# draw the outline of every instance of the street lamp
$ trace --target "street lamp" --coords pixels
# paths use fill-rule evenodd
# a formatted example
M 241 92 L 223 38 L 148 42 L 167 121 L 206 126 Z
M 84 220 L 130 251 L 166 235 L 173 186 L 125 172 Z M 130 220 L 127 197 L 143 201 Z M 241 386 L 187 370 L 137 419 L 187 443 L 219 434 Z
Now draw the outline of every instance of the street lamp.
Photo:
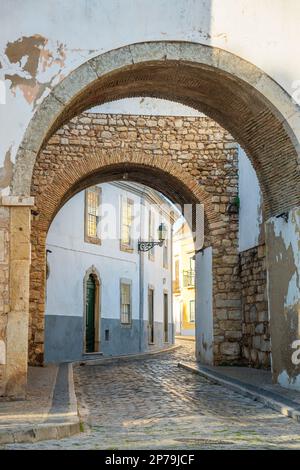
M 164 223 L 160 223 L 160 224 L 157 231 L 158 236 L 158 240 L 148 241 L 138 241 L 138 250 L 144 252 L 151 250 L 154 246 L 159 245 L 157 246 L 162 246 L 164 241 L 165 241 L 167 233 L 167 229 Z

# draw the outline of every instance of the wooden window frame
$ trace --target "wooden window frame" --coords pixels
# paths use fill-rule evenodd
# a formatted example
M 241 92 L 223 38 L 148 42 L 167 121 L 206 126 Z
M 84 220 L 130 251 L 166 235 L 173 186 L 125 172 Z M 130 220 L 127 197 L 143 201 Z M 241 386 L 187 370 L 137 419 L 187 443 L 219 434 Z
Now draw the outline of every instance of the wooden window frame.
M 124 243 L 122 239 L 123 221 L 123 205 L 126 201 L 126 205 L 131 205 L 133 210 L 134 206 L 134 200 L 126 196 L 122 195 L 120 201 L 120 250 L 126 252 L 133 253 L 134 249 L 133 244 L 133 239 L 131 235 L 131 242 L 130 244 Z M 133 212 L 135 211 L 132 211 L 132 216 L 131 229 L 132 231 L 132 223 L 134 219 L 134 216 Z
M 127 328 L 131 328 L 132 326 L 132 281 L 131 279 L 121 278 L 120 281 L 120 323 L 121 327 Z M 130 321 L 125 323 L 126 322 L 122 322 L 122 285 L 125 285 L 123 284 L 131 286 L 130 287 Z
M 190 299 L 189 302 L 189 323 L 195 323 L 196 307 L 195 299 Z M 192 302 L 194 306 L 194 318 L 192 321 L 191 316 L 191 306 Z
M 94 188 L 94 190 L 97 194 L 98 198 L 98 215 L 96 216 L 97 224 L 97 229 L 98 229 L 100 217 L 101 208 L 102 200 L 102 190 L 99 186 L 94 186 L 85 190 L 85 195 L 84 228 L 84 241 L 87 243 L 101 245 L 101 239 L 97 234 L 95 237 L 88 234 L 88 219 L 89 215 L 88 204 L 88 192 L 91 191 L 91 188 Z

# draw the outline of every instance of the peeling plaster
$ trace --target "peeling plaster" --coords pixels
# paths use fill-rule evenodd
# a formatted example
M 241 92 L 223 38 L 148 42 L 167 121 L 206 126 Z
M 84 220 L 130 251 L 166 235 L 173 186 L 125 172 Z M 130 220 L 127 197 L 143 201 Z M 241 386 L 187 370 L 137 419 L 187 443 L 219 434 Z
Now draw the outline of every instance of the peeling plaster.
M 4 341 L 2 340 L 0 340 L 0 365 L 5 365 L 6 363 L 6 346 Z
M 0 168 L 0 189 L 6 188 L 6 187 L 10 186 L 13 174 L 13 164 L 11 160 L 11 146 L 10 149 L 6 152 L 4 162 L 4 166 Z
M 281 386 L 299 391 L 300 389 L 300 375 L 296 376 L 298 377 L 291 378 L 287 372 L 288 371 L 284 371 L 280 373 L 278 377 L 278 382 Z
M 292 357 L 294 352 L 293 345 L 295 341 L 300 339 L 300 280 L 299 276 L 300 266 L 300 209 L 297 208 L 289 212 L 289 219 L 287 223 L 281 218 L 272 218 L 266 223 L 267 237 L 268 292 L 270 311 L 270 320 L 274 379 L 286 387 L 294 388 L 300 390 L 300 365 L 292 362 Z
M 278 220 L 277 224 L 273 224 L 274 231 L 274 235 L 282 240 L 286 250 L 291 249 L 295 271 L 289 281 L 288 288 L 285 298 L 285 308 L 300 302 L 300 280 L 298 268 L 300 267 L 300 215 L 299 211 L 294 211 L 290 213 L 290 218 L 288 226 L 282 219 Z M 285 255 L 285 250 L 281 250 L 278 254 L 282 259 Z M 278 262 L 281 261 L 277 258 Z
M 58 42 L 51 44 L 47 38 L 37 34 L 29 37 L 23 36 L 12 42 L 7 43 L 5 51 L 5 55 L 8 60 L 8 68 L 15 72 L 5 74 L 5 78 L 11 82 L 10 89 L 15 96 L 17 89 L 20 89 L 26 101 L 35 108 L 46 89 L 50 89 L 63 78 L 62 71 L 65 65 L 66 53 L 66 46 Z

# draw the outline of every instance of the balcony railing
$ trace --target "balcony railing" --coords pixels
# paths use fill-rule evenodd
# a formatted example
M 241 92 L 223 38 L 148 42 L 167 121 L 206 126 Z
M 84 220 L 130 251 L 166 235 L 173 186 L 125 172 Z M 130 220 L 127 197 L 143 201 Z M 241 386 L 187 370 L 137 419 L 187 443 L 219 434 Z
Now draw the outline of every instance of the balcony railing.
M 183 273 L 183 287 L 195 287 L 195 271 L 193 270 L 184 270 Z

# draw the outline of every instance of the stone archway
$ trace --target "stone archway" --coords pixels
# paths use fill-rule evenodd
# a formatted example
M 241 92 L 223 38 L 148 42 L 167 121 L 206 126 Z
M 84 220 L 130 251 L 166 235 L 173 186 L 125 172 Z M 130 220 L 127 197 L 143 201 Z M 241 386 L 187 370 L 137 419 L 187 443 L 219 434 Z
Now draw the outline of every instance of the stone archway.
M 17 301 L 11 303 L 11 322 L 8 328 L 7 359 L 7 382 L 11 382 L 9 389 L 17 389 L 16 383 L 23 384 L 26 371 L 24 364 L 24 345 L 19 348 L 17 357 L 22 366 L 11 365 L 15 358 L 12 353 L 15 332 L 20 330 L 19 321 L 20 313 L 28 311 L 28 265 L 30 257 L 28 245 L 28 236 L 23 239 L 23 245 L 18 242 L 18 235 L 30 233 L 29 207 L 33 202 L 29 199 L 33 168 L 38 154 L 53 133 L 63 124 L 82 111 L 96 104 L 131 96 L 154 96 L 177 101 L 204 112 L 229 130 L 246 151 L 258 175 L 264 199 L 266 216 L 270 218 L 267 242 L 269 265 L 269 304 L 276 312 L 277 320 L 274 327 L 286 322 L 284 316 L 287 309 L 294 324 L 298 324 L 298 299 L 284 291 L 281 303 L 274 294 L 276 283 L 273 276 L 272 265 L 280 248 L 280 243 L 273 243 L 274 238 L 283 236 L 283 230 L 277 230 L 275 217 L 285 213 L 299 211 L 300 194 L 299 187 L 300 179 L 299 168 L 300 114 L 299 107 L 283 89 L 259 68 L 224 50 L 198 44 L 179 42 L 150 42 L 127 46 L 98 56 L 79 67 L 54 88 L 38 109 L 28 127 L 18 152 L 10 198 L 3 198 L 3 204 L 11 207 L 11 230 L 14 234 L 10 248 L 10 264 L 18 265 L 18 274 L 25 280 L 18 289 L 11 278 L 11 297 Z M 299 365 L 291 365 L 292 348 L 285 338 L 281 338 L 273 347 L 274 379 L 284 372 L 293 384 L 300 375 Z M 291 259 L 292 270 L 288 268 L 281 272 L 288 290 L 291 280 L 300 268 L 296 259 Z M 290 217 L 286 231 L 295 233 L 299 230 L 296 217 Z M 294 329 L 288 340 L 298 339 L 298 330 Z M 24 223 L 22 228 L 16 219 L 21 218 Z M 299 293 L 299 274 L 295 293 Z M 282 305 L 285 309 L 278 310 L 278 305 Z
M 205 246 L 213 245 L 213 275 L 215 282 L 213 293 L 214 303 L 223 298 L 222 311 L 232 311 L 235 307 L 232 303 L 233 298 L 237 304 L 239 295 L 239 285 L 234 275 L 227 287 L 226 299 L 231 299 L 226 307 L 224 290 L 219 290 L 217 279 L 221 277 L 219 271 L 221 263 L 225 270 L 233 272 L 235 262 L 229 256 L 225 260 L 226 246 L 222 251 L 221 246 L 224 239 L 228 239 L 228 244 L 233 247 L 232 233 L 232 221 L 215 211 L 211 195 L 198 183 L 196 178 L 185 172 L 180 164 L 172 162 L 170 158 L 149 155 L 121 149 L 114 151 L 92 150 L 88 151 L 78 160 L 66 159 L 66 165 L 56 171 L 48 186 L 43 186 L 42 191 L 35 193 L 35 206 L 34 210 L 37 215 L 33 218 L 31 239 L 32 249 L 30 312 L 30 330 L 29 353 L 30 362 L 34 364 L 41 364 L 43 360 L 43 352 L 45 292 L 46 271 L 44 267 L 46 262 L 46 239 L 48 230 L 54 217 L 59 210 L 73 195 L 91 185 L 103 182 L 122 179 L 125 173 L 127 179 L 148 185 L 166 195 L 174 202 L 182 206 L 186 204 L 192 205 L 199 204 L 205 204 L 204 232 L 205 236 Z M 214 346 L 213 363 L 238 361 L 239 351 L 225 355 L 221 353 L 223 340 Z M 211 333 L 212 338 L 220 331 L 221 323 L 223 329 L 236 332 L 237 322 L 232 322 L 229 315 L 227 321 L 217 315 L 211 323 L 216 333 Z M 212 344 L 207 346 L 212 348 Z

